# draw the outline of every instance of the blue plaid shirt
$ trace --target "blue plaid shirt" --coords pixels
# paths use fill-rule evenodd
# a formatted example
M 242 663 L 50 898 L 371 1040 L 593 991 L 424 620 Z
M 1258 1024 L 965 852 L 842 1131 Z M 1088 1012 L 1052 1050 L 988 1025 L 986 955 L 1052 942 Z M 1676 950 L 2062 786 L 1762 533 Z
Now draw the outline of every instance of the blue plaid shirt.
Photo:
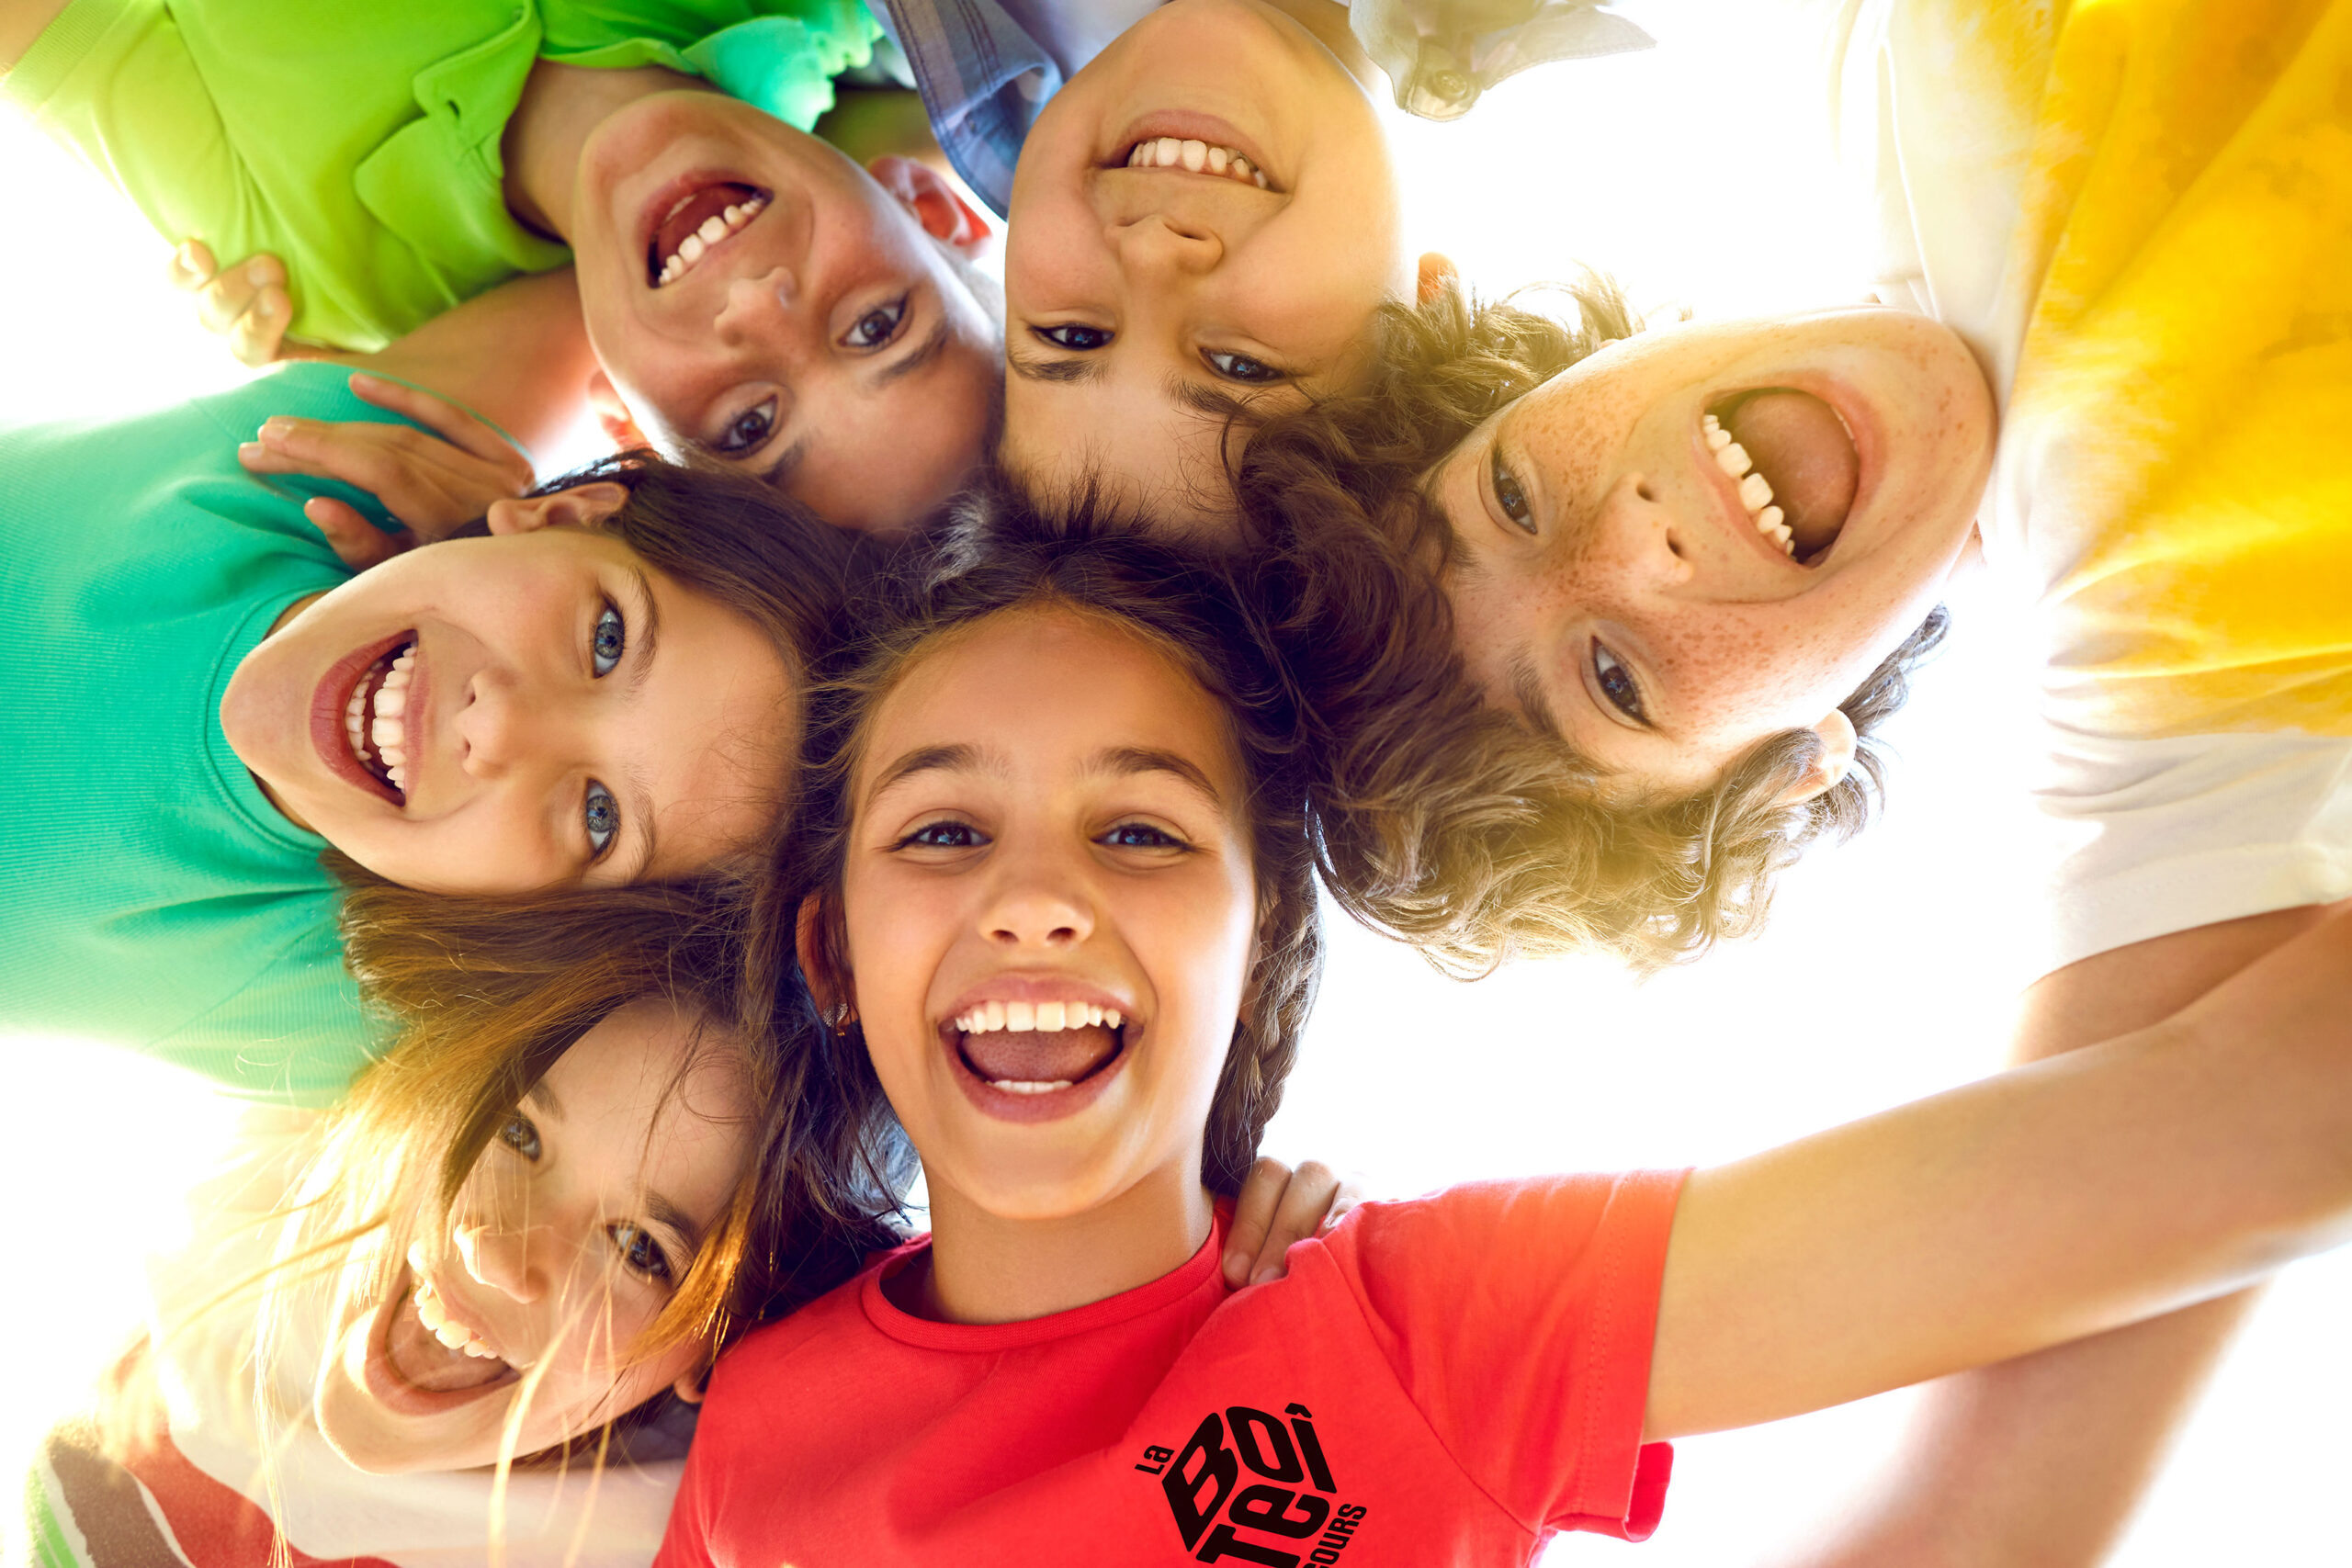
M 942 149 L 963 178 L 1001 218 L 1008 214 L 1013 171 L 1025 136 L 1046 101 L 1063 83 L 1060 69 L 1042 46 L 993 0 L 869 0 L 869 5 L 909 63 Z M 1636 27 L 1600 9 L 1603 0 L 1529 0 L 1529 16 L 1520 23 L 1459 42 L 1470 85 L 1449 108 L 1460 113 L 1478 88 L 1536 64 L 1646 47 L 1650 41 Z M 1442 36 L 1448 0 L 1360 0 L 1351 19 L 1375 61 L 1397 80 L 1400 103 L 1418 113 L 1435 114 L 1425 96 L 1408 96 L 1408 85 L 1418 77 L 1404 36 L 1418 28 Z

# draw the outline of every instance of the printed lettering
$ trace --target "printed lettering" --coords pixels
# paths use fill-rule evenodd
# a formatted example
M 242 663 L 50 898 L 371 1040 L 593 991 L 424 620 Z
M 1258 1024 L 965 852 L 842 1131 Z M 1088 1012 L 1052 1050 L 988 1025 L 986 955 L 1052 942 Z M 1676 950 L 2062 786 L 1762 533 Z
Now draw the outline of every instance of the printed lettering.
M 1295 1417 L 1293 1426 L 1297 1435 L 1298 1446 L 1317 1490 L 1327 1494 L 1336 1494 L 1336 1486 L 1317 1436 L 1311 1423 L 1309 1411 L 1303 1404 L 1294 1402 L 1286 1406 L 1286 1413 Z
M 1240 1540 L 1230 1524 L 1218 1524 L 1195 1555 L 1203 1562 L 1213 1562 L 1228 1558 L 1246 1562 L 1260 1564 L 1266 1568 L 1298 1568 L 1300 1559 L 1296 1554 Z
M 1316 1534 L 1325 1524 L 1331 1506 L 1319 1496 L 1261 1483 L 1244 1488 L 1233 1502 L 1227 1516 L 1235 1522 L 1285 1537 L 1303 1538 Z M 1294 1518 L 1290 1511 L 1295 1503 L 1301 1516 Z
M 1223 1445 L 1224 1427 L 1214 1412 L 1204 1418 L 1160 1481 L 1185 1546 L 1192 1549 L 1222 1509 L 1238 1478 L 1238 1464 L 1234 1454 Z
M 1294 1448 L 1289 1431 L 1278 1417 L 1250 1407 L 1229 1407 L 1226 1413 L 1236 1453 L 1255 1472 L 1274 1481 L 1295 1483 L 1306 1477 L 1297 1450 Z
M 1328 1568 L 1339 1562 L 1339 1553 L 1337 1550 L 1328 1547 L 1319 1548 L 1311 1554 L 1309 1561 Z
M 1149 1445 L 1145 1450 L 1145 1461 L 1136 1463 L 1133 1468 L 1145 1473 L 1158 1475 L 1163 1472 L 1167 1462 L 1172 1456 L 1171 1450 L 1160 1445 Z
M 1351 1524 L 1362 1520 L 1369 1510 L 1363 1506 L 1348 1505 L 1340 1507 L 1338 1511 L 1338 1517 Z

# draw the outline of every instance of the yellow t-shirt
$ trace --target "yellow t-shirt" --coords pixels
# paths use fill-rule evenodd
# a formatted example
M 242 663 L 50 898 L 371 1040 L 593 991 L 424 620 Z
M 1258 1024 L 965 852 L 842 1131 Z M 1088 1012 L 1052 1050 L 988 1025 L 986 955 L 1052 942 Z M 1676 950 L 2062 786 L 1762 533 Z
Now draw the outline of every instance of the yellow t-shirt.
M 2051 758 L 2041 799 L 2062 832 L 2052 965 L 2168 931 L 2352 894 L 2352 0 L 1848 0 L 1836 36 L 1838 135 L 1877 186 L 1890 283 L 1970 338 L 1991 370 L 2004 406 L 1999 448 L 1983 519 L 1987 558 L 2038 596 L 2048 656 L 2043 694 Z

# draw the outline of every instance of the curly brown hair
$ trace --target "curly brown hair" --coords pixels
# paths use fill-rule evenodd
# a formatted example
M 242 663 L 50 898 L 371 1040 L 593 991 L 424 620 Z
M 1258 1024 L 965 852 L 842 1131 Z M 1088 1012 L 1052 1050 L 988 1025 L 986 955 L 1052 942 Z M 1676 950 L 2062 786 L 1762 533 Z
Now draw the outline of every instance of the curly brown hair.
M 1047 604 L 1098 617 L 1160 649 L 1222 705 L 1248 785 L 1259 939 L 1247 998 L 1219 1075 L 1206 1131 L 1203 1179 L 1214 1191 L 1237 1193 L 1281 1099 L 1322 968 L 1306 811 L 1302 721 L 1285 673 L 1249 603 L 1222 562 L 1146 536 L 1094 497 L 1041 516 L 1012 483 L 999 476 L 978 485 L 933 553 L 911 561 L 864 613 L 869 630 L 812 696 L 807 790 L 792 850 L 758 926 L 765 934 L 753 964 L 768 973 L 786 973 L 802 897 L 818 899 L 812 934 L 815 990 L 840 997 L 849 967 L 839 898 L 852 823 L 850 792 L 872 715 L 915 665 L 990 615 Z M 832 1033 L 878 1098 L 858 1024 L 851 1020 Z M 786 998 L 803 1032 L 825 1037 L 829 1029 L 806 992 Z
M 1679 796 L 1604 801 L 1601 772 L 1560 741 L 1484 705 L 1455 650 L 1445 581 L 1452 535 L 1422 488 L 1427 476 L 1473 429 L 1520 396 L 1638 326 L 1612 284 L 1594 276 L 1555 288 L 1574 309 L 1558 316 L 1511 299 L 1481 303 L 1452 281 L 1415 307 L 1385 307 L 1372 384 L 1258 425 L 1234 466 L 1236 495 L 1269 553 L 1256 578 L 1315 723 L 1321 761 L 1316 784 L 1321 870 L 1337 900 L 1369 926 L 1414 943 L 1445 971 L 1474 977 L 1514 956 L 1605 951 L 1645 970 L 1701 953 L 1716 940 L 1751 931 L 1765 916 L 1774 876 L 1816 838 L 1857 832 L 1882 795 L 1883 759 L 1871 734 L 1906 697 L 1909 671 L 1941 639 L 1948 621 L 1939 607 L 1841 705 L 1859 738 L 1855 766 L 1831 789 L 1797 805 L 1782 798 L 1819 758 L 1820 740 L 1808 729 L 1767 737 L 1705 789 Z

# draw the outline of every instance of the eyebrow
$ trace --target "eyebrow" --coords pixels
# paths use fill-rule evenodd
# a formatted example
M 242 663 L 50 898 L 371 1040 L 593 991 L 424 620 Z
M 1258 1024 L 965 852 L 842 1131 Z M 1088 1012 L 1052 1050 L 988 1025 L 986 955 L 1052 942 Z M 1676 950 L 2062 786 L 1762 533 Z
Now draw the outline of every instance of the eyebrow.
M 1101 381 L 1107 373 L 1103 366 L 1091 356 L 1078 356 L 1047 358 L 1028 356 L 1008 351 L 1007 363 L 1015 376 L 1032 381 L 1057 384 L 1071 384 Z
M 649 575 L 637 564 L 628 562 L 626 570 L 639 602 L 638 634 L 630 639 L 635 655 L 627 680 L 632 697 L 641 701 L 658 652 L 660 627 L 659 607 Z M 625 767 L 623 782 L 629 795 L 628 820 L 638 825 L 631 837 L 638 849 L 625 881 L 634 884 L 653 864 L 657 854 L 658 834 L 651 794 L 644 769 L 634 760 Z
M 1531 652 L 1523 646 L 1512 659 L 1510 670 L 1511 691 L 1524 718 L 1544 736 L 1556 742 L 1566 744 Z
M 760 476 L 761 481 L 771 487 L 780 486 L 800 467 L 807 456 L 809 444 L 808 438 L 804 435 L 786 446 Z
M 1104 750 L 1087 760 L 1082 771 L 1089 775 L 1121 777 L 1158 772 L 1172 775 L 1222 811 L 1227 803 L 1202 768 L 1177 753 L 1152 748 L 1117 747 Z M 905 754 L 879 775 L 866 796 L 868 803 L 916 773 L 933 771 L 982 773 L 1001 775 L 1011 773 L 1009 756 L 994 748 L 984 750 L 967 743 L 920 748 Z
M 919 748 L 905 754 L 879 774 L 865 796 L 869 803 L 914 774 L 929 771 L 1003 773 L 1008 771 L 1004 755 L 992 750 L 985 753 L 968 743 Z
M 704 1238 L 701 1225 L 662 1193 L 649 1190 L 644 1197 L 647 1217 L 678 1234 L 684 1243 L 688 1257 L 679 1261 L 681 1269 L 689 1264 L 701 1249 Z
M 871 384 L 878 388 L 900 379 L 935 362 L 943 354 L 950 335 L 950 323 L 944 311 L 926 338 L 916 347 L 883 367 L 871 377 Z
M 1129 776 L 1148 773 L 1162 773 L 1171 775 L 1193 789 L 1211 804 L 1222 809 L 1226 804 L 1214 784 L 1195 763 L 1176 753 L 1156 749 L 1124 747 L 1108 749 L 1090 761 L 1085 771 L 1091 775 Z
M 526 1090 L 523 1098 L 526 1102 L 537 1104 L 547 1117 L 561 1122 L 565 1115 L 560 1099 L 542 1077 Z

